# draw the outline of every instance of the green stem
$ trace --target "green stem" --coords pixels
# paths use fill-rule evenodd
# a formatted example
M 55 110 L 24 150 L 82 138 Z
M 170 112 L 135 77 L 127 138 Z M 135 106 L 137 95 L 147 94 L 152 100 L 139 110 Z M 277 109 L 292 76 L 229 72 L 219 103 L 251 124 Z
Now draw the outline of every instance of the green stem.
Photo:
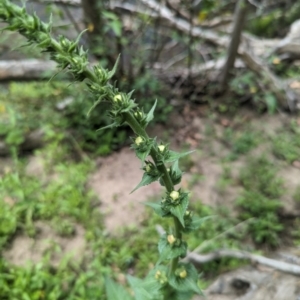
M 162 179 L 168 192 L 170 192 L 174 191 L 174 186 L 173 184 L 170 176 L 165 165 L 163 164 L 158 164 L 158 160 L 159 154 L 157 150 L 153 147 L 151 150 L 150 154 L 157 168 L 161 173 L 162 175 Z M 125 117 L 126 121 L 128 124 L 136 134 L 147 139 L 148 138 L 149 138 L 145 130 L 138 122 L 135 118 L 130 112 L 126 112 Z M 179 221 L 176 217 L 173 217 L 174 225 L 174 233 L 175 237 L 180 239 L 182 238 L 181 229 L 182 231 L 182 226 Z M 171 260 L 171 265 L 169 271 L 169 275 L 175 272 L 176 269 L 178 264 L 179 259 L 178 257 Z
M 55 50 L 57 52 L 64 55 L 68 55 L 68 53 L 62 49 L 61 45 L 53 38 L 51 36 L 51 44 L 52 46 Z M 85 67 L 83 73 L 87 79 L 88 79 L 94 82 L 97 82 L 97 78 L 93 72 L 87 67 Z

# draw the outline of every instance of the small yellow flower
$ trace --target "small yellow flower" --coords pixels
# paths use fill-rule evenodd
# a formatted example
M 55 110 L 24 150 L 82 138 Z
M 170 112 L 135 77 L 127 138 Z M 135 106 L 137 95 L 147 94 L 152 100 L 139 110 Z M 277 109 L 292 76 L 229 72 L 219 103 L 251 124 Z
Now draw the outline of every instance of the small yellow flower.
M 114 102 L 122 101 L 122 97 L 119 93 L 118 95 L 115 95 L 113 101 L 114 99 Z
M 187 210 L 185 213 L 186 216 L 189 216 L 191 213 L 191 211 Z
M 146 164 L 146 168 L 145 166 L 146 172 L 150 172 L 151 170 L 151 165 L 150 164 Z
M 135 143 L 138 147 L 142 142 L 143 144 L 143 138 L 139 136 L 135 139 Z
M 163 145 L 159 145 L 158 148 L 160 152 L 163 152 L 164 151 L 166 147 Z
M 156 280 L 160 279 L 161 275 L 161 272 L 158 270 L 155 275 L 155 279 L 158 279 Z
M 172 243 L 173 245 L 176 240 L 176 237 L 175 239 L 174 235 L 170 234 L 172 235 L 168 235 L 167 238 L 168 243 L 172 245 Z
M 140 119 L 143 115 L 142 112 L 136 112 L 134 113 L 135 117 L 139 118 L 140 116 Z
M 183 270 L 179 273 L 179 277 L 183 279 L 184 278 L 186 278 L 187 274 L 186 270 L 185 269 Z
M 179 197 L 179 192 L 175 191 L 172 191 L 170 194 L 171 199 L 174 201 L 178 199 Z

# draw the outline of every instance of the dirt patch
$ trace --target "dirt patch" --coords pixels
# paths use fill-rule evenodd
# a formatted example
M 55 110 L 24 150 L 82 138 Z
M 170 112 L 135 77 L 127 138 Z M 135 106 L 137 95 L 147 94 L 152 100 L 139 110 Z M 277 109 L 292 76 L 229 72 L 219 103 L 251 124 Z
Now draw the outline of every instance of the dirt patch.
M 36 263 L 42 260 L 43 256 L 49 251 L 51 251 L 51 263 L 57 267 L 61 259 L 66 255 L 75 259 L 78 260 L 82 257 L 86 250 L 85 233 L 83 227 L 77 224 L 75 226 L 75 236 L 68 238 L 59 236 L 51 227 L 49 224 L 40 221 L 35 223 L 35 227 L 39 233 L 35 238 L 31 238 L 26 235 L 20 235 L 15 238 L 10 245 L 10 247 L 3 252 L 3 257 L 11 263 L 15 265 L 24 266 L 29 262 Z
M 141 169 L 141 163 L 136 157 L 134 152 L 130 148 L 125 148 L 120 151 L 106 158 L 102 159 L 99 167 L 90 178 L 89 185 L 99 197 L 101 204 L 100 210 L 105 216 L 105 227 L 110 232 L 115 232 L 119 231 L 125 226 L 134 226 L 140 223 L 144 217 L 144 206 L 142 203 L 152 197 L 159 199 L 163 191 L 158 181 L 152 184 L 141 188 L 131 194 L 131 192 L 138 184 L 141 180 L 143 173 Z

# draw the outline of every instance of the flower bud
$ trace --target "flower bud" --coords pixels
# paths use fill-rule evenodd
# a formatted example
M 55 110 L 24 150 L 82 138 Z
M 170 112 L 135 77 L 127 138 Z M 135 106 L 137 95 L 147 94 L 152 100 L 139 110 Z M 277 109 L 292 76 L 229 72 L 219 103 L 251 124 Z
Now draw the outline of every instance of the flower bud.
M 141 136 L 139 136 L 135 139 L 135 143 L 138 147 L 141 143 L 143 143 L 144 140 L 143 139 Z
M 140 118 L 143 116 L 142 112 L 135 112 L 134 115 L 135 117 Z
M 164 285 L 168 281 L 165 273 L 158 270 L 155 274 L 155 276 L 154 276 L 157 281 L 159 281 L 160 284 Z
M 175 239 L 174 235 L 170 234 L 172 235 L 168 235 L 167 238 L 168 243 L 172 245 L 172 243 L 173 245 L 176 240 L 176 237 Z
M 161 275 L 161 272 L 158 270 L 155 274 L 155 279 L 158 279 L 156 280 L 160 279 Z
M 115 103 L 116 102 L 121 102 L 122 100 L 122 96 L 120 94 L 116 94 L 118 95 L 115 95 L 113 99 Z
M 179 192 L 175 191 L 172 191 L 170 194 L 171 199 L 174 201 L 176 201 L 179 197 Z
M 158 148 L 160 152 L 163 152 L 165 149 L 166 148 L 165 145 L 159 145 Z
M 179 277 L 183 279 L 187 277 L 187 273 L 185 269 L 183 270 L 179 273 Z
M 151 165 L 150 164 L 146 164 L 145 168 L 146 170 L 146 172 L 150 172 L 151 170 Z

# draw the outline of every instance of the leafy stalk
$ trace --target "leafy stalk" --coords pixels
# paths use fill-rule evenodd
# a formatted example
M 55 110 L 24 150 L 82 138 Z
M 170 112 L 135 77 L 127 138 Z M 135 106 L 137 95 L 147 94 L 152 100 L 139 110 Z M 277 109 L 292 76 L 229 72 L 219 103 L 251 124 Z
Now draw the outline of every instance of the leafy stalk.
M 110 80 L 116 72 L 118 60 L 111 71 L 103 69 L 99 64 L 90 69 L 87 57 L 87 52 L 79 45 L 80 35 L 76 41 L 71 41 L 60 35 L 57 40 L 51 36 L 51 22 L 47 24 L 43 22 L 35 15 L 28 15 L 25 9 L 13 4 L 7 0 L 0 0 L 0 18 L 9 25 L 4 29 L 17 31 L 28 39 L 28 43 L 36 45 L 49 54 L 51 59 L 57 62 L 59 69 L 65 70 L 73 75 L 75 81 L 84 81 L 89 91 L 94 96 L 94 104 L 92 109 L 103 101 L 111 103 L 111 108 L 108 112 L 112 120 L 112 124 L 106 127 L 116 127 L 128 124 L 132 129 L 136 136 L 133 140 L 132 147 L 135 151 L 137 156 L 142 162 L 144 173 L 143 179 L 137 188 L 157 180 L 166 188 L 166 194 L 160 203 L 148 203 L 160 217 L 172 217 L 174 224 L 174 230 L 162 236 L 158 245 L 160 256 L 156 266 L 143 281 L 131 277 L 127 278 L 135 293 L 137 299 L 162 299 L 176 295 L 180 295 L 180 299 L 189 299 L 193 292 L 202 293 L 197 284 L 198 277 L 197 272 L 192 265 L 179 263 L 179 259 L 186 255 L 187 245 L 182 239 L 182 233 L 196 229 L 201 222 L 193 217 L 191 211 L 188 210 L 188 194 L 180 189 L 176 190 L 174 186 L 180 182 L 182 173 L 178 166 L 178 160 L 189 153 L 179 153 L 169 150 L 168 145 L 157 143 L 156 139 L 150 138 L 146 131 L 146 127 L 153 118 L 156 102 L 147 114 L 140 109 L 132 98 L 133 92 L 125 93 L 121 92 L 114 86 L 110 84 Z M 107 280 L 107 287 L 112 287 L 112 283 Z M 145 160 L 149 155 L 154 162 Z M 170 262 L 167 267 L 165 262 Z

